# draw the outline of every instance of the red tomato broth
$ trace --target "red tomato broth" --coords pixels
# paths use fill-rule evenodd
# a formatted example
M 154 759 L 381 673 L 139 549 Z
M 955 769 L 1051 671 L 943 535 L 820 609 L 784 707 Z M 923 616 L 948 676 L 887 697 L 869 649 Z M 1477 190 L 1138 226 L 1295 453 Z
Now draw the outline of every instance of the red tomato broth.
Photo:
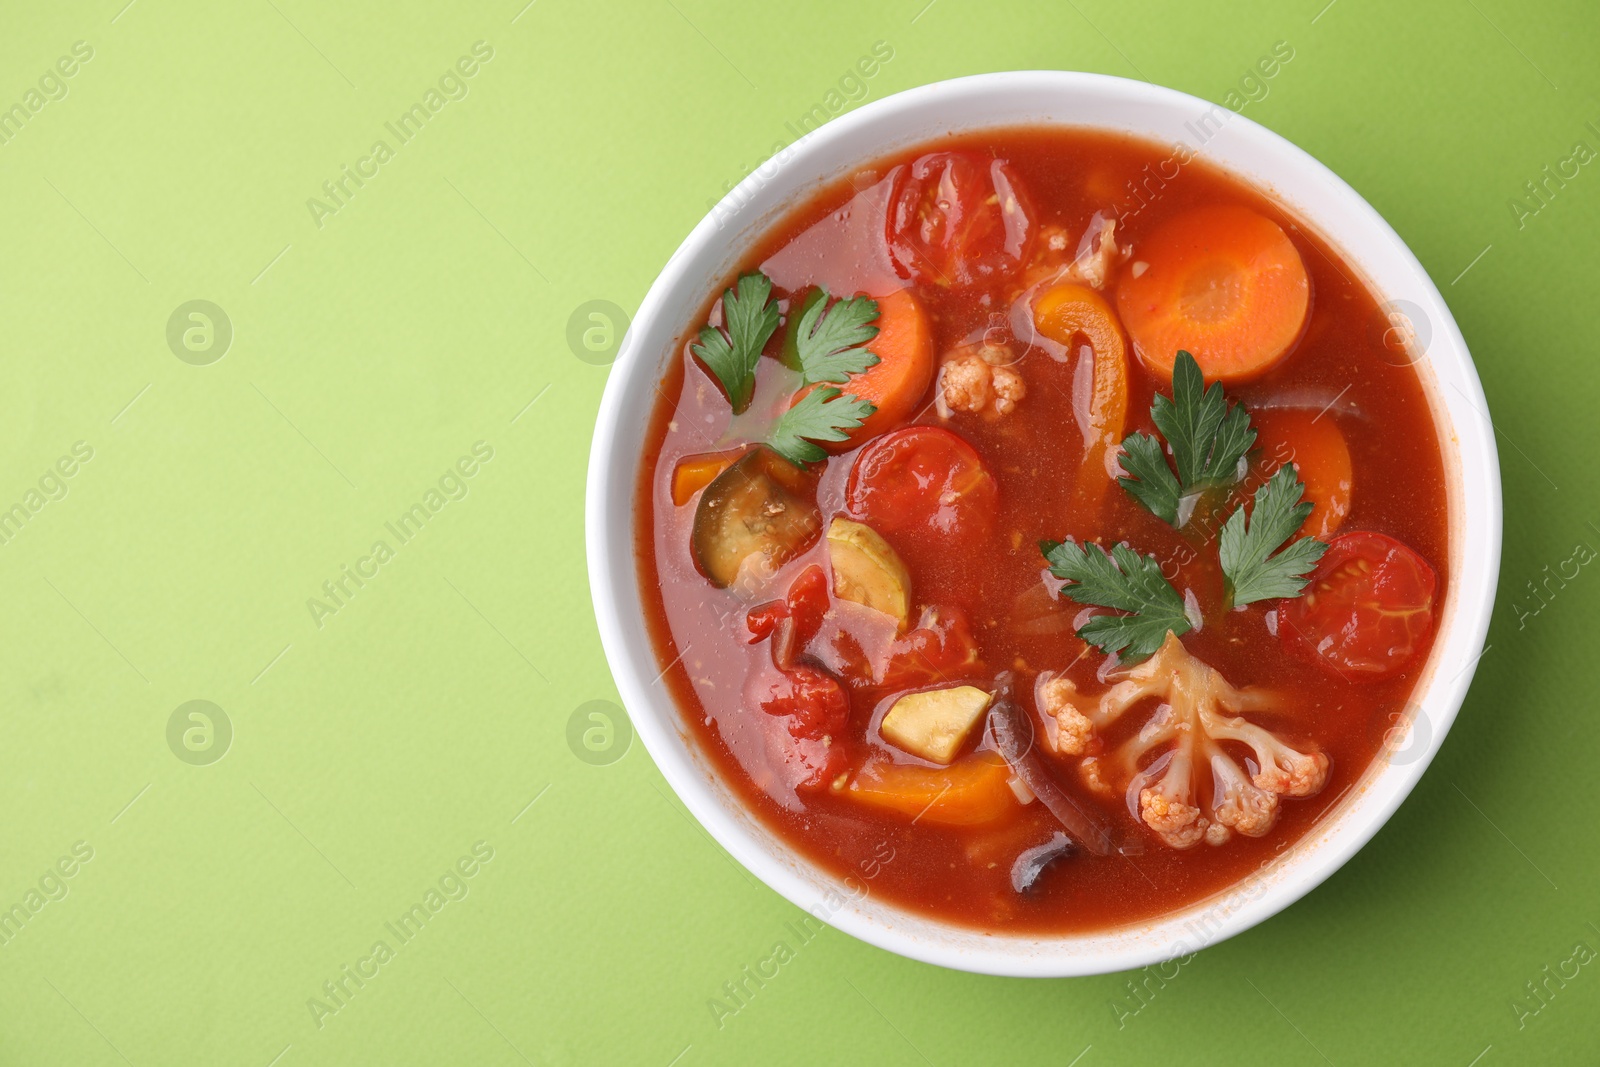
M 744 803 L 801 854 L 843 878 L 888 841 L 896 858 L 879 866 L 869 891 L 917 913 L 975 928 L 1019 933 L 1088 932 L 1148 920 L 1198 902 L 1246 878 L 1304 836 L 1367 770 L 1426 668 L 1427 648 L 1392 678 L 1347 684 L 1286 651 L 1267 623 L 1278 602 L 1255 603 L 1218 617 L 1223 588 L 1212 525 L 1175 532 L 1113 484 L 1089 527 L 1072 509 L 1086 419 L 1073 403 L 1077 355 L 1063 362 L 1034 347 L 1018 361 L 1029 391 L 1011 414 L 992 420 L 964 414 L 941 420 L 929 398 L 912 423 L 951 428 L 976 450 L 1000 489 L 992 528 L 952 549 L 930 531 L 886 535 L 912 572 L 914 605 L 954 606 L 967 614 L 982 662 L 949 682 L 991 687 L 998 671 L 1016 670 L 1018 700 L 1033 714 L 1033 679 L 1041 670 L 1066 670 L 1086 693 L 1102 691 L 1096 672 L 1106 657 L 1073 634 L 1081 606 L 1042 597 L 1040 539 L 1085 534 L 1107 546 L 1121 539 L 1162 561 L 1178 590 L 1192 587 L 1207 612 L 1204 628 L 1183 636 L 1186 647 L 1236 686 L 1261 685 L 1283 695 L 1280 710 L 1249 716 L 1292 742 L 1311 738 L 1332 761 L 1327 783 L 1316 797 L 1282 799 L 1277 824 L 1266 835 L 1180 851 L 1167 847 L 1130 813 L 1120 794 L 1107 801 L 1084 788 L 1072 759 L 1045 754 L 1060 784 L 1080 805 L 1111 823 L 1126 853 L 1101 858 L 1082 852 L 1052 864 L 1024 896 L 1010 887 L 1010 861 L 1057 826 L 1039 802 L 1019 807 L 1008 821 L 966 828 L 916 824 L 825 791 L 796 794 L 770 762 L 768 716 L 743 702 L 747 675 L 771 667 L 768 645 L 749 643 L 745 612 L 760 600 L 780 598 L 803 568 L 827 561 L 824 540 L 785 564 L 756 601 L 711 588 L 697 570 L 688 545 L 695 508 L 673 506 L 671 477 L 679 459 L 728 447 L 729 410 L 717 384 L 688 353 L 689 330 L 660 386 L 636 495 L 638 564 L 648 624 L 668 687 L 691 732 Z M 1339 532 L 1374 530 L 1404 542 L 1431 564 L 1438 577 L 1436 616 L 1449 589 L 1446 484 L 1439 436 L 1421 380 L 1382 340 L 1387 325 L 1377 298 L 1332 248 L 1255 188 L 1195 161 L 1138 210 L 1131 190 L 1169 151 L 1123 136 L 1068 129 L 1017 129 L 947 139 L 895 155 L 822 190 L 767 234 L 740 267 L 765 270 L 782 298 L 818 282 L 840 295 L 900 286 L 870 212 L 887 210 L 887 174 L 924 153 L 962 148 L 1004 158 L 1027 193 L 1036 228 L 1053 224 L 1080 234 L 1096 212 L 1122 208 L 1115 238 L 1138 254 L 1140 236 L 1187 207 L 1240 203 L 1280 223 L 1299 250 L 1311 279 L 1312 305 L 1304 333 L 1286 358 L 1259 377 L 1228 390 L 1248 411 L 1288 398 L 1322 407 L 1344 435 L 1354 472 L 1350 508 Z M 1005 287 L 981 284 L 964 290 L 917 284 L 940 356 L 1009 310 Z M 921 764 L 876 738 L 887 692 L 852 689 L 848 751 L 855 767 L 870 751 Z M 1129 351 L 1128 432 L 1154 430 L 1148 413 L 1154 393 L 1171 391 Z M 848 513 L 846 487 L 857 449 L 829 458 L 816 491 L 823 520 Z M 1149 718 L 1139 707 L 1101 734 L 1108 751 Z M 1252 453 L 1252 480 L 1278 465 Z M 763 359 L 760 381 L 782 373 L 775 360 Z M 693 322 L 707 321 L 721 286 Z

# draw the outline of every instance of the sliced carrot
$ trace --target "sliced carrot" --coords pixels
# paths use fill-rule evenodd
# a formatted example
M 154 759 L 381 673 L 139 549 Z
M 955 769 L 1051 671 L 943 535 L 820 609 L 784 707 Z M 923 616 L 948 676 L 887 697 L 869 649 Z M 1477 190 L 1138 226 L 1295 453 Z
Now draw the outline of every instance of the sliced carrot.
M 1195 209 L 1169 220 L 1146 239 L 1135 244 L 1132 258 L 1122 271 L 1117 293 L 1117 308 L 1133 340 L 1136 354 L 1150 369 L 1170 379 L 1178 350 L 1193 353 L 1207 381 L 1239 382 L 1264 372 L 1282 358 L 1298 338 L 1306 320 L 1310 294 L 1308 274 L 1295 246 L 1277 223 L 1244 207 L 1229 205 Z
M 734 449 L 685 457 L 675 467 L 672 479 L 672 498 L 675 505 L 680 507 L 688 504 L 695 494 L 707 486 L 746 451 L 745 446 Z
M 842 452 L 908 421 L 916 412 L 931 384 L 935 370 L 932 337 L 927 315 L 918 299 L 907 288 L 874 297 L 879 309 L 878 334 L 865 346 L 879 357 L 879 362 L 838 387 L 876 405 L 877 411 L 843 443 L 823 445 L 831 452 Z M 809 387 L 796 395 L 796 402 L 813 387 Z
M 982 751 L 956 761 L 948 767 L 936 768 L 897 764 L 886 760 L 870 760 L 841 791 L 843 795 L 871 807 L 898 812 L 916 821 L 940 825 L 973 825 L 992 822 L 1018 809 L 1018 799 L 1008 783 L 1012 771 L 997 754 Z
M 1126 364 L 1126 340 L 1110 304 L 1094 289 L 1071 283 L 1062 283 L 1047 288 L 1035 298 L 1033 310 L 1035 327 L 1042 335 L 1070 349 L 1080 335 L 1088 341 L 1093 353 L 1093 372 L 1086 449 L 1078 479 L 1077 500 L 1079 507 L 1091 512 L 1096 510 L 1114 476 L 1107 463 L 1120 446 L 1125 430 L 1128 402 L 1128 372 Z
M 1294 464 L 1305 487 L 1304 498 L 1315 505 L 1299 532 L 1325 541 L 1338 530 L 1349 513 L 1353 486 L 1352 462 L 1346 441 L 1331 417 L 1300 410 L 1269 410 L 1253 413 L 1252 420 L 1258 432 L 1257 445 L 1261 448 L 1265 474 L 1269 474 L 1287 462 Z

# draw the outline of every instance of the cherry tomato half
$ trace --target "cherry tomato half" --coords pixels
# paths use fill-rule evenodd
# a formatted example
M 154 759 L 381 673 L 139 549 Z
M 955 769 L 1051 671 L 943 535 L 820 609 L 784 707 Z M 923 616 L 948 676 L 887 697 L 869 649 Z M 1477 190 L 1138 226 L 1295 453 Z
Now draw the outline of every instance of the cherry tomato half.
M 1345 679 L 1375 680 L 1392 675 L 1406 665 L 1426 644 L 1432 630 L 1437 579 L 1433 568 L 1416 552 L 1395 539 L 1372 532 L 1353 532 L 1334 538 L 1301 597 L 1287 602 L 1280 613 L 1279 634 L 1287 649 Z
M 991 528 L 998 500 L 998 486 L 971 445 L 951 431 L 936 427 L 913 426 L 881 436 L 867 445 L 858 456 L 847 482 L 846 503 L 851 514 L 885 535 L 931 532 L 949 538 L 981 537 Z
M 1033 230 L 1031 210 L 1022 188 L 1006 162 L 970 152 L 939 152 L 922 156 L 899 170 L 890 198 L 886 232 L 890 255 L 900 276 L 924 283 L 950 287 L 995 280 L 1014 272 L 1027 260 Z

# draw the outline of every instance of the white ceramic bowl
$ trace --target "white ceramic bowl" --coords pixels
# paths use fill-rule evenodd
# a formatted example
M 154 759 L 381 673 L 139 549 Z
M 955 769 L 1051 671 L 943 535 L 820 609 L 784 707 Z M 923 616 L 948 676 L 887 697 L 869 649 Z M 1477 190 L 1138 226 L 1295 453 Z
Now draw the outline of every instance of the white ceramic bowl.
M 1304 151 L 1248 119 L 1188 95 L 1134 81 L 1083 73 L 1014 72 L 965 77 L 903 92 L 840 117 L 780 152 L 750 175 L 692 231 L 661 272 L 634 319 L 606 385 L 594 436 L 587 483 L 587 552 L 592 595 L 605 652 L 634 726 L 666 779 L 693 814 L 740 863 L 797 906 L 860 939 L 908 957 L 958 969 L 1012 976 L 1070 976 L 1123 970 L 1181 956 L 1249 928 L 1286 907 L 1319 884 L 1366 843 L 1409 794 L 1442 742 L 1470 683 L 1490 618 L 1501 550 L 1501 493 L 1497 458 L 1481 385 L 1459 331 L 1435 286 L 1400 238 L 1354 190 Z M 1423 355 L 1419 362 L 1446 452 L 1451 538 L 1448 593 L 1412 720 L 1401 725 L 1388 752 L 1331 809 L 1311 831 L 1270 866 L 1216 896 L 1155 921 L 1099 933 L 1044 937 L 975 932 L 909 913 L 813 866 L 746 811 L 687 728 L 659 676 L 661 669 L 643 623 L 635 559 L 634 494 L 655 387 L 695 312 L 769 225 L 823 184 L 899 149 L 946 134 L 1021 124 L 1051 124 L 1117 130 L 1189 149 L 1266 190 L 1339 248 L 1375 290 L 1412 319 Z

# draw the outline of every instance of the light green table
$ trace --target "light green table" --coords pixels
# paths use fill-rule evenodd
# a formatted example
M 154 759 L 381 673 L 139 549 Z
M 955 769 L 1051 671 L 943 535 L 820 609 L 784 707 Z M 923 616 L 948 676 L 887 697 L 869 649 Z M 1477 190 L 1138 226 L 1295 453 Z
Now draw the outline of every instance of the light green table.
M 839 4 L 829 13 L 705 0 L 327 5 L 299 0 L 13 3 L 2 25 L 0 112 L 0 319 L 4 324 L 0 429 L 0 737 L 0 1063 L 86 1064 L 940 1063 L 1596 1063 L 1600 989 L 1600 917 L 1595 671 L 1600 571 L 1536 586 L 1600 544 L 1595 303 L 1600 166 L 1588 164 L 1532 202 L 1524 186 L 1600 138 L 1600 19 L 1578 2 L 1254 3 L 995 4 L 964 0 Z M 1478 360 L 1502 445 L 1507 521 L 1501 600 L 1476 685 L 1439 759 L 1393 823 L 1328 883 L 1283 915 L 1196 958 L 1164 983 L 1139 975 L 1028 983 L 941 972 L 825 931 L 720 1026 L 707 1001 L 787 934 L 796 910 L 743 873 L 688 819 L 642 750 L 583 706 L 617 699 L 594 630 L 583 569 L 582 494 L 589 433 L 606 373 L 607 336 L 712 199 L 770 152 L 798 117 L 957 74 L 1042 66 L 1142 77 L 1216 100 L 1252 89 L 1245 113 L 1307 148 L 1364 193 L 1413 247 L 1445 293 Z M 1261 87 L 1241 81 L 1281 41 L 1294 57 Z M 840 81 L 875 45 L 893 54 L 869 80 Z

